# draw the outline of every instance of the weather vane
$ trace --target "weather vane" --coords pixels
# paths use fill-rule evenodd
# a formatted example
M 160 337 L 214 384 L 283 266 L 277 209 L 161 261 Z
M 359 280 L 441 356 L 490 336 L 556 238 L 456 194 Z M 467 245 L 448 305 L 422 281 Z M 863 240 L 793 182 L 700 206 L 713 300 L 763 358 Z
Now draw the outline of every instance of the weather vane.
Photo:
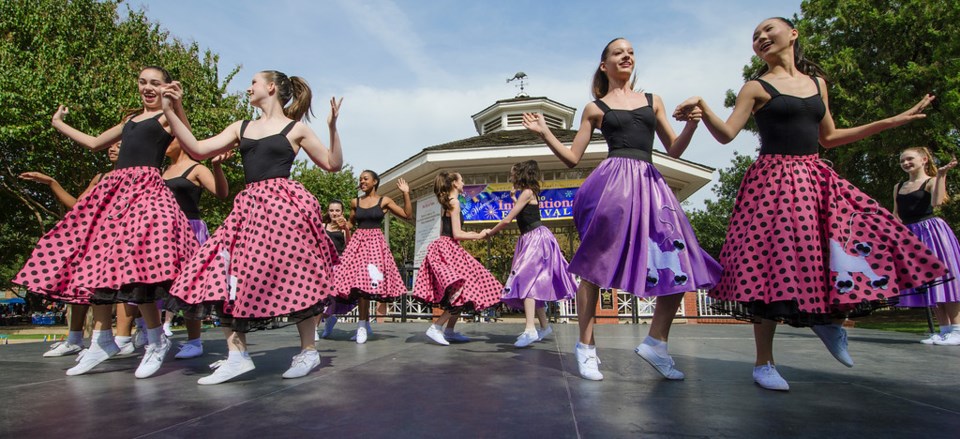
M 518 85 L 520 92 L 515 97 L 529 97 L 525 92 L 525 81 L 527 76 L 524 72 L 520 71 L 515 74 L 514 77 L 506 79 L 506 82 L 509 83 L 513 81 L 519 81 Z

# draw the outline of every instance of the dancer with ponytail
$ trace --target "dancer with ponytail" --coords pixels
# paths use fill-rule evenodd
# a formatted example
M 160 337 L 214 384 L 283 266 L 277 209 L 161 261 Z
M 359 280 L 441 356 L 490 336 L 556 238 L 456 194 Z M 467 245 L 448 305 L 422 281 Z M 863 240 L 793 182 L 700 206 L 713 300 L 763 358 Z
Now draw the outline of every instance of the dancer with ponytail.
M 946 222 L 934 215 L 933 209 L 945 203 L 948 198 L 946 191 L 946 174 L 958 164 L 954 156 L 949 163 L 939 168 L 935 164 L 929 149 L 925 147 L 910 147 L 900 154 L 900 167 L 909 175 L 909 179 L 894 186 L 894 215 L 942 261 L 953 276 L 960 272 L 960 246 L 954 232 Z M 935 285 L 928 288 L 904 291 L 896 305 L 904 307 L 932 307 L 941 330 L 920 342 L 924 344 L 960 346 L 960 279 L 955 277 L 939 285 Z
M 298 325 L 302 351 L 294 357 L 290 368 L 283 374 L 284 378 L 302 378 L 319 365 L 320 359 L 314 344 L 316 321 L 324 299 L 332 293 L 332 267 L 337 261 L 336 248 L 323 229 L 321 208 L 315 197 L 300 184 L 289 178 L 294 159 L 301 149 L 322 169 L 335 173 L 342 167 L 342 153 L 336 123 L 341 103 L 335 99 L 330 100 L 331 113 L 328 119 L 330 146 L 329 150 L 302 120 L 309 120 L 312 94 L 304 79 L 269 70 L 257 73 L 247 91 L 251 105 L 261 110 L 261 118 L 251 121 L 237 121 L 215 136 L 199 142 L 180 120 L 172 120 L 173 129 L 185 151 L 198 159 L 213 157 L 239 146 L 247 185 L 234 199 L 233 208 L 221 226 L 187 265 L 170 294 L 189 305 L 212 304 L 217 309 L 227 339 L 228 359 L 213 363 L 214 373 L 198 380 L 201 385 L 218 384 L 253 370 L 255 366 L 247 351 L 246 332 L 267 327 L 274 318 L 284 316 Z M 164 110 L 170 117 L 180 102 L 182 91 L 177 82 L 164 89 Z
M 141 70 L 138 77 L 138 89 L 144 109 L 123 122 L 96 136 L 86 134 L 66 124 L 67 107 L 60 106 L 53 117 L 54 128 L 91 151 L 101 150 L 121 139 L 123 144 L 114 170 L 98 182 L 88 195 L 79 200 L 70 213 L 42 238 L 25 266 L 13 281 L 50 300 L 93 304 L 94 334 L 92 344 L 78 356 L 77 365 L 67 371 L 67 375 L 82 375 L 120 351 L 112 334 L 112 304 L 129 302 L 136 303 L 147 325 L 148 344 L 143 358 L 135 373 L 136 378 L 147 378 L 159 370 L 170 345 L 163 334 L 156 299 L 165 294 L 180 273 L 182 261 L 189 260 L 198 246 L 186 218 L 162 180 L 160 169 L 165 151 L 174 138 L 168 131 L 170 117 L 186 120 L 181 107 L 165 115 L 161 107 L 161 89 L 173 80 L 163 68 L 150 66 Z
M 846 331 L 840 326 L 845 316 L 865 314 L 902 290 L 927 285 L 946 273 L 943 264 L 884 208 L 840 176 L 818 157 L 819 144 L 831 149 L 925 117 L 922 112 L 935 98 L 927 94 L 917 104 L 899 115 L 852 128 L 836 128 L 830 112 L 825 76 L 821 68 L 803 57 L 798 32 L 786 18 L 770 18 L 760 23 L 753 32 L 753 52 L 765 62 L 756 76 L 740 89 L 732 115 L 724 122 L 700 97 L 693 97 L 680 104 L 673 115 L 684 121 L 694 112 L 700 112 L 708 130 L 720 143 L 728 143 L 743 129 L 752 112 L 758 127 L 761 142 L 760 155 L 743 177 L 720 256 L 724 274 L 710 296 L 726 302 L 728 312 L 755 323 L 756 360 L 752 379 L 763 388 L 784 391 L 790 387 L 776 369 L 772 352 L 777 320 L 796 326 L 811 326 L 837 360 L 850 368 L 854 364 L 847 351 Z
M 655 132 L 670 157 L 679 158 L 686 148 L 697 126 L 696 114 L 691 115 L 680 134 L 676 135 L 668 121 L 668 114 L 659 96 L 635 91 L 635 59 L 632 45 L 626 39 L 616 38 L 604 47 L 593 80 L 592 92 L 596 100 L 585 105 L 580 127 L 570 147 L 563 145 L 551 132 L 544 117 L 538 114 L 524 114 L 524 126 L 542 137 L 555 155 L 569 167 L 575 167 L 582 157 L 595 129 L 600 129 L 609 146 L 609 156 L 591 173 L 578 190 L 573 203 L 573 217 L 582 243 L 570 262 L 569 271 L 581 277 L 576 299 L 580 335 L 575 350 L 580 375 L 587 380 L 602 380 L 594 335 L 595 314 L 600 288 L 617 288 L 643 298 L 656 297 L 656 307 L 648 335 L 635 349 L 636 353 L 668 380 L 681 380 L 685 375 L 676 368 L 667 346 L 670 329 L 685 292 L 714 286 L 719 279 L 720 267 L 699 245 L 693 230 L 672 190 L 651 162 Z

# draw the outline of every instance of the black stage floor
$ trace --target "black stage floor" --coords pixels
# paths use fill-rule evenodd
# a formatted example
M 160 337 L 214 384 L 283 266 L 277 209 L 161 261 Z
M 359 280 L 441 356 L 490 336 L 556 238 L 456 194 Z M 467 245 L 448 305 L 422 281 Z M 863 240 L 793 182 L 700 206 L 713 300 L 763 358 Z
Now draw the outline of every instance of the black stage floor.
M 522 326 L 514 324 L 460 324 L 458 329 L 475 338 L 473 342 L 445 347 L 427 343 L 424 323 L 374 324 L 374 337 L 363 346 L 347 340 L 355 324 L 340 324 L 332 339 L 318 342 L 323 365 L 305 378 L 284 381 L 280 376 L 299 349 L 294 327 L 249 335 L 256 370 L 236 381 L 214 386 L 198 386 L 195 381 L 208 373 L 207 364 L 225 357 L 226 346 L 218 330 L 206 331 L 205 356 L 190 360 L 172 360 L 172 354 L 155 377 L 139 380 L 132 376 L 140 357 L 110 360 L 88 375 L 67 378 L 63 372 L 74 364 L 74 357 L 41 359 L 47 345 L 39 343 L 0 346 L 0 438 L 215 437 L 246 438 L 363 437 L 511 437 L 534 438 L 587 437 L 899 438 L 960 438 L 960 347 L 924 346 L 913 335 L 858 329 L 850 330 L 851 353 L 858 366 L 850 370 L 834 360 L 811 331 L 781 326 L 775 343 L 780 372 L 792 385 L 789 393 L 763 390 L 751 382 L 754 350 L 750 325 L 675 325 L 669 349 L 687 380 L 667 383 L 632 351 L 646 333 L 645 325 L 599 325 L 597 333 L 604 382 L 588 382 L 578 377 L 572 351 L 577 331 L 576 324 L 554 325 L 555 336 L 522 351 L 511 346 Z

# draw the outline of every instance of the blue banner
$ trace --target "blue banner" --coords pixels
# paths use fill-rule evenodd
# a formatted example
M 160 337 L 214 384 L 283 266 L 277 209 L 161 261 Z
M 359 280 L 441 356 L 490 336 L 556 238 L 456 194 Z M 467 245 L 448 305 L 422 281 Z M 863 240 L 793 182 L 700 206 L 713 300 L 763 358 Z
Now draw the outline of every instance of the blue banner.
M 486 185 L 473 185 L 465 186 L 460 206 L 466 223 L 498 222 L 510 212 L 514 204 L 511 194 L 513 185 L 505 182 Z M 573 200 L 582 180 L 563 180 L 548 182 L 544 184 L 539 195 L 539 206 L 542 220 L 546 221 L 572 218 L 572 213 Z

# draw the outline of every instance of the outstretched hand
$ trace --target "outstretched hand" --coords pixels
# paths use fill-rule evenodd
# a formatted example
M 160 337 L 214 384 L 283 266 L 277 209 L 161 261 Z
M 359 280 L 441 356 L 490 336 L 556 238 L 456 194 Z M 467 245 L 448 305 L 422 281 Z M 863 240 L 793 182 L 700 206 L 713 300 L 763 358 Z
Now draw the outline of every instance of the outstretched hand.
M 953 155 L 951 155 L 951 161 L 949 162 L 945 165 L 939 168 L 938 169 L 938 175 L 944 175 L 950 170 L 956 167 L 958 164 L 957 158 Z
M 403 193 L 409 193 L 409 186 L 406 181 L 402 178 L 398 178 L 397 182 L 397 186 L 399 190 Z
M 523 113 L 523 126 L 527 129 L 541 135 L 545 134 L 549 129 L 543 116 L 538 113 Z
M 935 96 L 927 93 L 919 102 L 909 109 L 893 118 L 898 125 L 910 122 L 919 119 L 924 119 L 927 115 L 923 111 L 935 101 Z
M 19 178 L 26 180 L 35 182 L 47 185 L 50 185 L 55 182 L 55 179 L 45 174 L 38 172 L 33 171 L 29 172 L 20 173 Z
M 332 126 L 336 124 L 337 119 L 339 115 L 339 111 L 343 100 L 342 96 L 338 101 L 335 97 L 331 97 L 330 103 L 331 109 L 330 114 L 327 119 L 328 125 Z

